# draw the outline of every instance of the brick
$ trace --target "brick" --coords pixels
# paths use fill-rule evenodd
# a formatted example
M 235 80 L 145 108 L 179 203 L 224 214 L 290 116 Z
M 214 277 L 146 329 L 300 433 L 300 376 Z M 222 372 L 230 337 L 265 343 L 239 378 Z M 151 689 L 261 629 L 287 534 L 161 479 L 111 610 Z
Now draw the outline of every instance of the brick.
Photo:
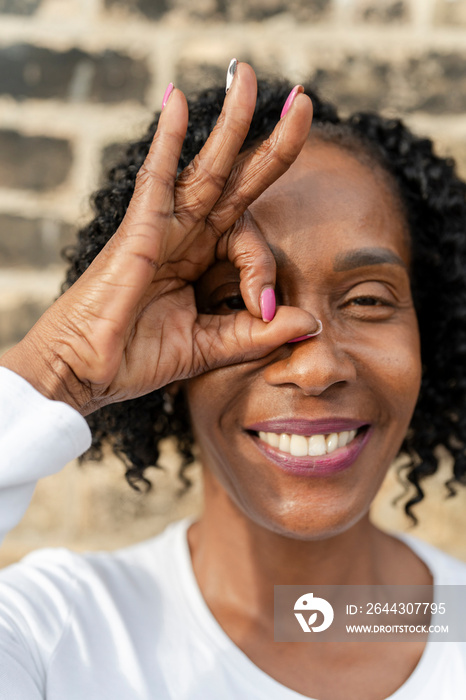
M 224 22 L 229 16 L 229 10 L 232 3 L 227 0 L 192 0 L 188 3 L 184 0 L 172 0 L 172 6 L 178 17 L 184 14 L 197 19 L 201 19 L 211 22 Z
M 70 143 L 66 140 L 37 136 L 26 136 L 12 130 L 1 130 L 0 135 L 0 151 L 2 155 L 0 161 L 0 186 L 8 188 L 18 188 L 42 191 L 53 188 L 64 182 L 69 173 L 72 163 L 72 151 Z
M 111 10 L 113 9 L 122 10 L 131 14 L 139 14 L 151 20 L 160 20 L 164 15 L 174 9 L 178 16 L 185 16 L 204 19 L 211 21 L 219 20 L 221 21 L 228 18 L 231 5 L 238 4 L 238 0 L 232 3 L 227 0 L 190 0 L 189 3 L 184 0 L 105 0 L 105 7 Z
M 409 15 L 407 3 L 400 0 L 395 1 L 391 0 L 371 0 L 364 0 L 356 4 L 355 11 L 355 17 L 363 22 L 384 24 L 399 23 L 405 21 Z
M 42 3 L 42 0 L 0 0 L 0 14 L 32 15 L 35 13 Z
M 372 57 L 368 59 L 364 56 L 345 56 L 339 66 L 332 68 L 326 68 L 323 60 L 323 67 L 318 67 L 310 79 L 322 96 L 335 102 L 339 108 L 351 111 L 356 110 L 374 110 L 382 106 L 387 97 L 387 84 L 390 68 L 389 64 L 385 62 L 379 62 Z M 319 65 L 316 60 L 314 64 Z
M 117 8 L 127 10 L 131 12 L 138 12 L 152 20 L 158 20 L 170 9 L 169 0 L 105 0 L 105 8 L 110 9 Z
M 6 309 L 0 305 L 0 348 L 9 347 L 20 341 L 44 312 L 49 305 L 42 300 L 27 300 L 19 303 L 13 307 Z
M 216 85 L 225 83 L 226 68 L 217 64 L 201 63 L 194 64 L 188 59 L 182 59 L 176 67 L 175 84 L 188 95 L 199 90 L 201 85 L 203 89 Z M 242 56 L 242 60 L 247 61 L 247 58 Z
M 314 21 L 323 18 L 327 13 L 331 4 L 330 0 L 314 0 L 314 2 L 309 2 L 301 0 L 262 0 L 252 3 L 247 0 L 239 0 L 243 10 L 242 19 L 260 21 L 281 13 L 287 13 L 301 21 Z
M 435 138 L 434 140 L 438 154 L 444 157 L 450 157 L 454 159 L 457 167 L 457 173 L 462 179 L 466 180 L 466 140 L 452 140 L 446 137 Z
M 317 68 L 311 78 L 321 94 L 336 102 L 338 106 L 347 110 L 367 110 L 392 109 L 397 112 L 425 111 L 434 114 L 452 113 L 461 115 L 466 109 L 466 56 L 459 53 L 440 53 L 432 51 L 417 57 L 412 57 L 396 64 L 363 55 L 349 55 L 343 58 L 339 66 L 328 68 L 326 64 Z M 313 59 L 314 64 L 319 66 L 318 60 Z
M 323 18 L 331 7 L 331 0 L 315 0 L 311 3 L 304 0 L 256 0 L 254 3 L 249 0 L 234 0 L 227 4 L 228 10 L 228 19 L 235 21 L 263 21 L 280 14 L 288 14 L 301 21 L 315 21 Z
M 457 167 L 457 173 L 462 179 L 466 181 L 466 141 L 455 144 L 455 148 L 452 148 L 451 155 L 455 160 Z
M 152 20 L 158 20 L 173 8 L 179 14 L 201 18 L 211 21 L 215 20 L 248 21 L 263 21 L 280 14 L 287 13 L 302 21 L 314 21 L 326 15 L 331 6 L 331 0 L 314 0 L 310 2 L 303 0 L 256 0 L 252 3 L 248 0 L 193 0 L 188 3 L 183 0 L 105 0 L 105 6 L 109 9 L 117 8 L 141 14 Z
M 70 244 L 73 240 L 75 234 L 73 227 L 66 223 L 51 219 L 30 219 L 2 213 L 0 217 L 0 266 L 29 265 L 36 267 L 41 267 L 62 262 L 60 252 L 64 246 Z
M 442 54 L 432 51 L 418 59 L 412 59 L 407 63 L 405 76 L 409 86 L 412 90 L 414 95 L 412 109 L 420 110 L 438 114 L 448 113 L 463 114 L 466 109 L 466 54 L 452 53 Z
M 4 268 L 0 270 L 0 352 L 20 340 L 28 331 L 44 311 L 59 294 L 60 285 L 64 276 L 63 269 L 56 267 L 43 270 L 22 268 Z
M 466 26 L 466 2 L 463 0 L 437 0 L 435 4 L 434 13 L 434 23 L 440 25 L 457 26 L 459 25 Z
M 105 177 L 109 170 L 117 164 L 123 156 L 127 147 L 127 143 L 113 143 L 108 145 L 102 150 L 101 157 L 101 178 Z
M 109 50 L 99 54 L 91 54 L 75 48 L 65 52 L 59 52 L 26 44 L 17 44 L 0 49 L 0 94 L 7 94 L 19 99 L 29 98 L 46 99 L 61 99 L 72 102 L 96 102 L 111 103 L 132 100 L 145 103 L 145 94 L 151 80 L 149 70 L 145 62 L 141 60 L 136 60 L 125 54 Z

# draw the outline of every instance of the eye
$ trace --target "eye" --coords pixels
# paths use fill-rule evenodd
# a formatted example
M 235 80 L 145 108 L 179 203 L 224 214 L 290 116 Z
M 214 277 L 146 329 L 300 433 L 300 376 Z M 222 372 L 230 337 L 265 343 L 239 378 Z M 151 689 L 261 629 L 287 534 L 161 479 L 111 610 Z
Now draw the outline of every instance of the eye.
M 225 308 L 229 310 L 244 310 L 246 307 L 241 295 L 240 294 L 237 294 L 226 297 L 215 304 L 214 308 L 216 313 L 221 313 L 221 309 Z
M 392 293 L 385 284 L 377 282 L 369 282 L 358 285 L 349 292 L 348 292 L 342 303 L 341 308 L 349 315 L 360 320 L 367 321 L 382 321 L 391 317 L 395 311 L 396 307 L 396 300 Z
M 224 315 L 246 309 L 246 307 L 240 292 L 238 283 L 227 283 L 208 293 L 197 299 L 198 308 L 201 313 L 206 313 L 218 315 Z
M 370 306 L 387 305 L 387 302 L 384 300 L 376 297 L 368 296 L 360 296 L 352 299 L 347 302 L 348 304 L 351 303 L 360 306 Z

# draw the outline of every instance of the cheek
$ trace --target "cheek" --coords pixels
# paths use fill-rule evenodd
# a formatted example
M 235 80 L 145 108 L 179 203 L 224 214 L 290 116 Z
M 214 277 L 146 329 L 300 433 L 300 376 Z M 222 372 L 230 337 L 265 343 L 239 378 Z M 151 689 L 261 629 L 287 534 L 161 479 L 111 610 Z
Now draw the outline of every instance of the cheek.
M 196 444 L 200 451 L 200 460 L 204 469 L 204 501 L 211 499 L 213 494 L 217 497 L 222 493 L 221 500 L 227 495 L 244 511 L 248 513 L 249 509 L 245 503 L 245 476 L 243 472 L 247 460 L 241 448 L 241 438 L 243 434 L 240 428 L 248 400 L 250 386 L 252 382 L 249 371 L 247 378 L 239 366 L 219 369 L 196 378 L 186 381 L 183 386 L 191 418 L 191 423 Z M 249 484 L 256 493 L 256 499 L 260 490 Z
M 191 418 L 191 422 L 196 439 L 201 446 L 206 442 L 216 443 L 217 439 L 219 426 L 223 425 L 226 421 L 234 421 L 234 409 L 240 398 L 243 398 L 244 392 L 242 375 L 238 370 L 238 366 L 227 368 L 217 369 L 195 378 L 185 381 L 183 387 Z
M 196 442 L 199 442 L 199 438 L 203 432 L 203 425 L 207 426 L 212 423 L 216 400 L 218 396 L 218 386 L 215 382 L 209 381 L 207 374 L 203 376 L 192 379 L 186 381 L 183 388 L 190 415 L 192 428 L 195 436 Z M 207 396 L 210 396 L 210 400 L 207 400 Z
M 387 413 L 391 419 L 395 418 L 398 424 L 409 422 L 419 394 L 421 382 L 422 368 L 420 352 L 420 341 L 416 320 L 392 332 L 389 325 L 366 344 L 364 353 L 359 355 L 361 363 L 361 373 L 364 374 L 374 393 L 380 397 L 380 401 L 387 406 Z

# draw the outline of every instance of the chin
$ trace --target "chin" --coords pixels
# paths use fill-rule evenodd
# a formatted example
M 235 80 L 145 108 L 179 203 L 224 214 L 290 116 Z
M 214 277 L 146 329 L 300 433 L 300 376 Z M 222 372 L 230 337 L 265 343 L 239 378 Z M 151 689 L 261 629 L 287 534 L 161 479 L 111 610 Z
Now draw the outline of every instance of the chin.
M 268 509 L 259 511 L 251 508 L 243 509 L 244 514 L 258 526 L 283 537 L 304 541 L 316 541 L 328 539 L 338 536 L 348 531 L 360 521 L 367 516 L 370 506 L 370 502 L 363 505 L 359 503 L 350 508 L 347 498 L 345 504 L 337 503 L 331 504 L 327 502 L 321 505 L 310 502 L 299 504 L 295 502 L 289 502 L 273 512 Z

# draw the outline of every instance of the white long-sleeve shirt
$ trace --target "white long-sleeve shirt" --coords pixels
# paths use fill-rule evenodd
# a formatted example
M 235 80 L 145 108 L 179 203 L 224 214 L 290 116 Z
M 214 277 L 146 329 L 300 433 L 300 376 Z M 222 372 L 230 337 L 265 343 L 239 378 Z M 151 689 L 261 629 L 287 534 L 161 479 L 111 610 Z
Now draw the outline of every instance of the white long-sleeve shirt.
M 62 549 L 47 549 L 32 554 L 0 573 L 0 700 L 305 700 L 304 696 L 285 687 L 259 669 L 228 637 L 205 604 L 194 575 L 186 536 L 188 521 L 181 521 L 153 539 L 113 553 L 78 554 Z M 89 429 L 81 416 L 67 405 L 45 399 L 20 377 L 0 367 L 0 530 L 4 533 L 16 524 L 27 507 L 37 479 L 55 472 L 89 447 Z M 463 700 L 466 696 L 466 644 L 429 642 L 414 673 L 388 700 Z M 415 539 L 404 538 L 432 572 L 435 584 L 466 584 L 466 565 Z

